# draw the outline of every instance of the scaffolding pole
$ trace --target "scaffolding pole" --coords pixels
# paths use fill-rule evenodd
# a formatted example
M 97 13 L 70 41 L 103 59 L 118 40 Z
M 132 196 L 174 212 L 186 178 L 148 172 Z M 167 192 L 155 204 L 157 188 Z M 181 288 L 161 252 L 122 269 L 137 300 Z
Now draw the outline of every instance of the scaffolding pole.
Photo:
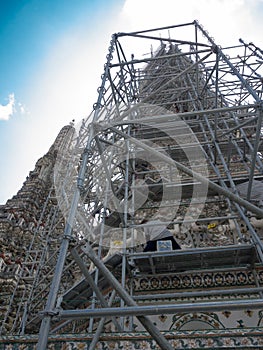
M 133 299 L 118 281 L 107 268 L 102 261 L 98 259 L 93 251 L 91 246 L 87 242 L 82 248 L 83 252 L 84 251 L 113 287 L 119 295 L 129 307 L 137 307 L 136 303 Z M 173 348 L 168 341 L 153 323 L 147 317 L 138 315 L 137 317 L 138 319 L 144 327 L 151 335 L 155 340 L 162 350 L 173 350 Z M 116 309 L 121 310 L 121 307 Z

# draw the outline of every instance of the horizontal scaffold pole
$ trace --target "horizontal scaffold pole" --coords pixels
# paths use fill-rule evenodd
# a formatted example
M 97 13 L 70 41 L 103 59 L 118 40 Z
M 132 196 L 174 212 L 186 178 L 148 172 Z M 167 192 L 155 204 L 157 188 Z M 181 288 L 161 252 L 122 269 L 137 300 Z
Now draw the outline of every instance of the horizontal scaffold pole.
M 130 120 L 116 121 L 112 121 L 111 126 L 125 125 L 130 124 L 136 124 L 136 121 L 140 123 L 153 123 L 169 121 L 173 120 L 174 117 L 178 118 L 186 118 L 198 116 L 208 115 L 223 114 L 227 112 L 231 112 L 243 110 L 247 110 L 253 108 L 257 108 L 259 104 L 250 104 L 248 105 L 224 107 L 210 109 L 202 110 L 198 110 L 180 113 L 171 113 L 167 114 L 155 115 L 138 119 Z M 255 122 L 258 118 L 258 116 L 255 116 L 252 121 Z M 136 106 L 140 108 L 140 103 Z M 241 124 L 238 126 L 241 127 Z
M 167 26 L 163 27 L 159 27 L 145 30 L 138 31 L 125 33 L 126 32 L 120 32 L 116 34 L 119 37 L 129 35 L 133 35 L 145 33 L 150 32 L 156 31 L 163 30 L 171 29 L 181 27 L 194 25 L 195 23 L 195 21 L 191 22 L 190 22 L 182 24 Z M 158 34 L 159 36 L 159 33 Z
M 122 67 L 126 65 L 136 64 L 144 62 L 149 62 L 154 61 L 154 62 L 165 59 L 168 60 L 171 58 L 175 58 L 192 55 L 195 54 L 206 53 L 211 51 L 210 48 L 208 49 L 200 50 L 193 52 L 183 52 L 172 54 L 168 54 L 163 56 L 151 57 L 140 59 L 134 59 L 130 61 L 121 62 L 112 64 L 110 64 L 110 68 L 117 67 L 121 66 Z
M 67 319 L 69 318 L 73 319 L 94 317 L 123 316 L 132 316 L 153 315 L 170 314 L 186 312 L 186 313 L 195 312 L 208 312 L 224 310 L 240 310 L 245 308 L 254 309 L 263 309 L 263 299 L 251 299 L 249 300 L 219 301 L 215 302 L 187 303 L 178 304 L 156 305 L 141 306 L 108 308 L 98 309 L 65 310 L 59 311 L 59 317 L 63 319 Z

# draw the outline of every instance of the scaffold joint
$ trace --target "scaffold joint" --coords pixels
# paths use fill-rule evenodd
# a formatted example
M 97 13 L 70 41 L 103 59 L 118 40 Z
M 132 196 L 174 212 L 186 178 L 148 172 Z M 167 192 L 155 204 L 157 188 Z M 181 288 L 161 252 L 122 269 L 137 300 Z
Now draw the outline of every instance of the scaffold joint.
M 46 317 L 51 317 L 58 316 L 59 313 L 58 310 L 45 310 L 40 312 L 38 313 L 40 314 L 38 314 L 41 319 L 45 318 Z

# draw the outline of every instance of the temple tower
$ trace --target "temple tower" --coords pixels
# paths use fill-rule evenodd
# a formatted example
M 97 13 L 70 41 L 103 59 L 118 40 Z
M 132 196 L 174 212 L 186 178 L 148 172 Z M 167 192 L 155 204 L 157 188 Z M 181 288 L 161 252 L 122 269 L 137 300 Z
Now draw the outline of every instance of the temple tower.
M 37 344 L 37 350 L 71 345 L 75 348 L 94 349 L 117 349 L 121 348 L 138 349 L 229 348 L 262 347 L 263 283 L 263 238 L 262 76 L 263 51 L 252 43 L 247 44 L 241 38 L 238 45 L 221 48 L 198 22 L 190 23 L 129 33 L 117 33 L 112 36 L 96 103 L 91 114 L 75 128 L 68 126 L 63 129 L 47 155 L 41 158 L 17 195 L 1 208 L 1 236 L 5 242 L 2 257 L 2 271 L 10 272 L 10 278 L 2 272 L 2 280 L 8 281 L 3 302 L 2 334 L 5 335 L 4 346 L 27 341 L 29 350 Z M 149 238 L 156 245 L 153 251 L 144 250 Z M 172 239 L 179 244 L 181 249 L 173 249 Z M 23 243 L 24 249 L 19 246 L 18 239 Z M 13 237 L 9 243 L 5 236 Z

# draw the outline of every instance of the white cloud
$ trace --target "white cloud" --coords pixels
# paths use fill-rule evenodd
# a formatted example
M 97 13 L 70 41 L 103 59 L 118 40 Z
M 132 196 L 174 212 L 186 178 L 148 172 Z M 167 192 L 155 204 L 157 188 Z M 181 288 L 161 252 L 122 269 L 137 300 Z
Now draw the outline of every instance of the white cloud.
M 13 93 L 8 96 L 8 103 L 5 105 L 1 105 L 0 103 L 0 120 L 9 120 L 9 119 L 12 115 L 14 113 L 15 109 L 14 104 L 15 106 L 15 98 Z
M 20 102 L 18 102 L 17 107 L 18 107 L 18 111 L 22 114 L 23 114 L 27 113 L 27 109 L 26 109 L 25 105 Z

